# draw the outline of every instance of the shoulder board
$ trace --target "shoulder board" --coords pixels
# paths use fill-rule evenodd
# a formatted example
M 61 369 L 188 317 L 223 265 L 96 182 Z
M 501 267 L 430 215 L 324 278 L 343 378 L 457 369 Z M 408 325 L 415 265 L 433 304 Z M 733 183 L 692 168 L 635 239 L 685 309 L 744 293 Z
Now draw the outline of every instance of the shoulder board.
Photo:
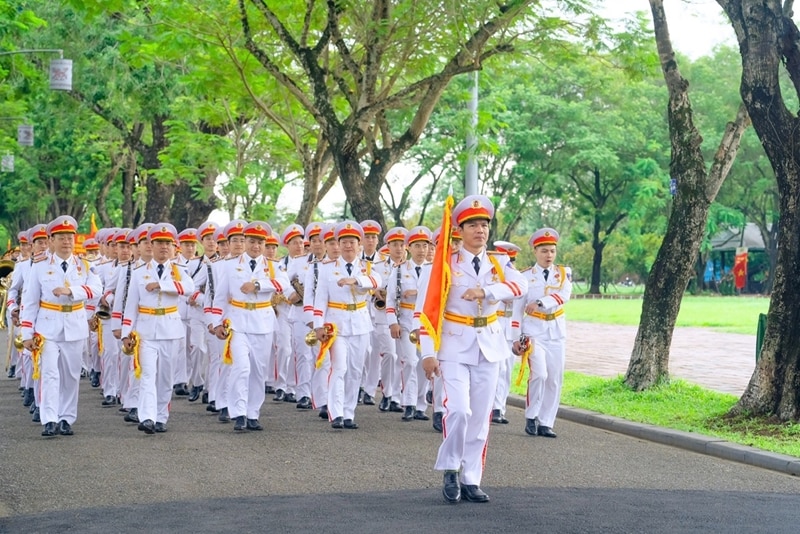
M 530 271 L 532 268 L 532 266 L 531 266 L 524 269 L 519 272 L 524 273 Z
M 212 259 L 208 260 L 211 263 L 215 263 L 222 259 L 221 256 L 217 256 Z
M 432 265 L 432 262 L 425 261 L 422 265 L 424 266 L 427 265 Z
M 492 255 L 503 255 L 506 253 L 502 253 L 498 251 L 492 250 L 487 250 L 486 253 Z
M 148 263 L 143 263 L 133 268 L 133 270 L 137 270 L 141 268 L 146 266 L 147 264 Z
M 320 262 L 324 265 L 327 264 L 334 263 L 337 261 L 333 259 L 325 259 Z M 319 261 L 318 259 L 317 261 Z
M 38 255 L 31 260 L 33 264 L 34 263 L 38 263 L 47 259 L 47 256 L 45 255 Z
M 99 263 L 99 265 L 105 265 L 109 263 L 116 261 L 112 259 L 109 259 Z
M 234 260 L 239 258 L 240 256 L 241 255 L 237 255 L 235 256 L 231 256 L 226 258 L 226 261 Z

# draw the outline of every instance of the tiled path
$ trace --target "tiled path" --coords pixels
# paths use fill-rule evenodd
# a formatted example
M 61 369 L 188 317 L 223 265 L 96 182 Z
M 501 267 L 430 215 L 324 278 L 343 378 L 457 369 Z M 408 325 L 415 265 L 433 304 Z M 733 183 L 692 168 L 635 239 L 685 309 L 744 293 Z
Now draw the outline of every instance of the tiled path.
M 755 366 L 755 352 L 756 336 L 717 332 L 706 328 L 683 327 L 675 329 L 670 356 L 670 374 L 713 390 L 741 395 L 747 386 Z M 566 370 L 607 377 L 613 377 L 626 372 L 637 330 L 636 326 L 623 326 L 587 323 L 568 321 Z

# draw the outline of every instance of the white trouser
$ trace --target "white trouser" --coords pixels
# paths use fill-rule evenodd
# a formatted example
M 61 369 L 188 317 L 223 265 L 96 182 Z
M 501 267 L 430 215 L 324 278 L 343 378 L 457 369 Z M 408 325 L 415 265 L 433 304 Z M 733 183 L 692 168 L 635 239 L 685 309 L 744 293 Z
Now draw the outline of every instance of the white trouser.
M 123 397 L 123 407 L 127 409 L 138 408 L 140 395 L 140 380 L 135 377 L 135 372 L 133 358 L 134 357 L 122 354 L 121 367 L 125 368 L 126 372 L 125 380 L 127 383 L 126 388 L 126 393 Z
M 191 317 L 189 321 L 187 365 L 188 381 L 193 386 L 204 386 L 206 381 L 206 370 L 208 366 L 208 354 L 207 329 L 203 322 L 203 317 Z
M 366 347 L 369 341 L 369 333 L 347 336 L 338 335 L 330 350 L 331 370 L 328 383 L 328 412 L 331 420 L 340 417 L 347 419 L 354 419 L 354 412 L 357 404 Z
M 59 341 L 45 340 L 40 355 L 39 363 L 40 373 L 39 388 L 37 404 L 40 409 L 40 416 L 42 424 L 64 420 L 71 425 L 75 422 L 77 415 L 77 410 L 82 351 L 86 340 L 68 341 Z
M 317 409 L 327 405 L 328 401 L 329 387 L 329 383 L 331 371 L 330 351 L 325 355 L 319 367 L 316 367 L 316 362 L 319 352 L 320 345 L 318 344 L 309 348 L 312 359 L 313 371 L 311 384 L 312 394 L 312 405 Z
M 444 407 L 443 403 L 444 399 L 444 391 L 443 382 L 440 377 L 434 377 L 432 389 L 433 393 L 433 406 L 434 412 L 444 412 Z
M 244 415 L 248 419 L 258 419 L 265 397 L 265 377 L 267 369 L 267 354 L 264 348 L 272 346 L 273 338 L 273 333 L 263 334 L 253 334 L 234 331 L 231 340 L 232 364 L 225 367 L 230 367 L 228 398 L 228 413 L 232 419 Z
M 417 380 L 417 387 L 416 410 L 426 412 L 427 406 L 426 395 L 430 385 L 430 381 L 426 378 L 424 370 L 422 367 L 422 360 L 418 359 L 416 368 Z
M 526 418 L 531 419 L 538 416 L 541 425 L 553 428 L 559 405 L 565 365 L 565 338 L 560 339 L 534 339 L 534 351 L 529 359 L 530 365 L 530 374 L 526 406 Z
M 119 393 L 119 353 L 121 349 L 121 342 L 114 337 L 113 335 L 110 321 L 103 321 L 102 326 L 102 335 L 103 351 L 101 355 L 101 386 L 104 396 L 109 396 L 116 397 Z
M 189 347 L 191 335 L 190 330 L 190 324 L 188 320 L 181 320 L 184 328 L 184 335 L 181 339 L 180 349 L 177 350 L 173 358 L 173 373 L 172 384 L 175 385 L 188 383 L 188 373 L 187 366 Z
M 500 367 L 499 369 L 498 382 L 494 398 L 493 409 L 500 410 L 501 414 L 505 415 L 508 395 L 509 395 L 513 369 L 516 358 L 511 351 L 512 341 L 508 341 L 508 357 L 499 362 Z
M 174 372 L 173 365 L 177 355 L 185 348 L 185 341 L 181 338 L 168 340 L 149 340 L 141 339 L 140 344 L 140 360 L 141 370 L 138 411 L 138 417 L 140 421 L 151 420 L 157 422 L 166 423 L 169 416 L 169 404 L 172 397 Z
M 20 377 L 20 386 L 26 389 L 39 387 L 39 381 L 33 380 L 32 375 L 33 370 L 31 354 L 26 348 L 21 353 L 21 364 L 22 370 L 17 372 L 17 377 Z M 38 399 L 38 389 L 37 392 L 36 399 Z
M 480 353 L 478 365 L 469 365 L 448 361 L 440 361 L 441 379 L 443 383 L 445 411 L 443 421 L 443 440 L 440 446 L 435 466 L 435 470 L 461 470 L 461 483 L 471 485 L 480 485 L 490 425 L 490 413 L 498 374 L 499 366 L 497 362 L 489 362 Z
M 225 340 L 220 340 L 219 346 L 220 350 L 219 363 L 219 372 L 215 403 L 216 408 L 220 409 L 227 408 L 228 406 L 230 386 L 231 365 L 223 363 Z
M 224 345 L 224 341 L 220 340 L 213 334 L 204 328 L 207 337 L 208 357 L 208 366 L 205 374 L 206 378 L 205 389 L 208 393 L 208 397 L 209 403 L 213 401 L 217 405 L 217 400 L 221 386 L 221 381 L 220 377 L 221 369 L 221 355 Z
M 312 379 L 314 372 L 314 358 L 308 346 L 305 342 L 305 336 L 311 330 L 301 321 L 295 321 L 290 323 L 291 329 L 291 354 L 289 380 L 288 385 L 292 387 L 298 401 L 304 397 L 312 398 Z
M 401 326 L 401 333 L 399 338 L 395 340 L 397 349 L 398 359 L 400 360 L 401 370 L 402 405 L 416 407 L 419 393 L 419 382 L 417 369 L 419 358 L 416 345 L 409 340 L 409 330 Z M 423 392 L 423 401 L 424 399 L 424 390 Z
M 395 359 L 395 344 L 390 334 L 389 328 L 387 324 L 376 324 L 371 335 L 371 349 L 368 355 L 365 364 L 365 373 L 362 384 L 366 393 L 375 397 L 379 382 L 382 386 L 384 396 L 391 396 L 386 393 L 387 384 L 390 388 L 390 379 L 391 368 L 388 363 Z
M 285 391 L 294 393 L 294 387 L 289 386 L 295 382 L 290 376 L 290 366 L 292 359 L 292 343 L 291 326 L 287 318 L 288 310 L 287 312 L 279 314 L 276 324 L 276 329 L 274 337 L 274 346 L 272 353 L 274 357 L 273 364 L 270 365 L 270 375 L 268 380 L 275 389 L 281 389 Z

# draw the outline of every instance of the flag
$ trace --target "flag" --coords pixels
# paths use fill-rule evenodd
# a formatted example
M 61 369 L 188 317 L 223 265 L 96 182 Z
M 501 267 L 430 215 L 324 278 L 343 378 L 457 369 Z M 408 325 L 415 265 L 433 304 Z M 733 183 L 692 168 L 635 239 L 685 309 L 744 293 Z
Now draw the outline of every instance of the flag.
M 735 257 L 734 265 L 733 269 L 734 279 L 736 289 L 743 290 L 746 284 L 748 253 L 746 248 L 738 248 Z
M 93 213 L 91 214 L 90 223 L 90 228 L 89 237 L 94 238 L 94 237 L 98 230 L 97 225 L 96 227 L 95 214 Z
M 432 336 L 435 351 L 439 351 L 441 340 L 441 327 L 445 305 L 451 281 L 450 259 L 451 255 L 450 247 L 451 241 L 451 213 L 454 202 L 452 196 L 448 196 L 445 205 L 438 242 L 436 246 L 429 283 L 420 317 L 421 329 L 419 334 Z

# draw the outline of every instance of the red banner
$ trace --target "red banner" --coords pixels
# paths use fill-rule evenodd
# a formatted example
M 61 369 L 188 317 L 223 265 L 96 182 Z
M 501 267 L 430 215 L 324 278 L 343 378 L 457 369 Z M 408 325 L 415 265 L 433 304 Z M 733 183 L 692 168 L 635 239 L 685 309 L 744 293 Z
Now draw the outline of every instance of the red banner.
M 747 265 L 748 257 L 747 248 L 743 251 L 737 250 L 737 253 L 735 257 L 733 272 L 735 285 L 736 289 L 743 290 L 746 284 L 747 274 Z

